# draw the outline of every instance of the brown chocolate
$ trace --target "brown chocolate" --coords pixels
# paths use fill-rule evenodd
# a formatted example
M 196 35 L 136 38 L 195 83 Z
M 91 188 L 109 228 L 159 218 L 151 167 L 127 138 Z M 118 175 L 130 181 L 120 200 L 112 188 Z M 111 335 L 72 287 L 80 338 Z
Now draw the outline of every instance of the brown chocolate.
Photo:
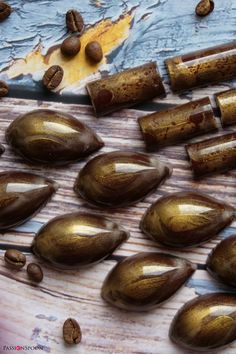
M 162 146 L 173 144 L 177 142 L 189 139 L 193 137 L 213 130 L 217 130 L 217 127 L 209 97 L 205 97 L 205 98 L 190 102 L 186 104 L 178 106 L 172 109 L 155 113 L 139 118 L 139 124 L 148 150 L 155 150 Z
M 192 168 L 196 176 L 201 176 L 210 173 L 222 171 L 225 171 L 236 168 L 236 132 L 227 134 L 210 139 L 195 143 L 187 145 L 186 149 L 190 159 Z
M 174 92 L 182 91 L 194 88 L 200 86 L 231 79 L 236 76 L 236 41 L 229 43 L 206 49 L 200 50 L 189 54 L 183 55 L 168 59 L 165 61 L 169 74 L 171 83 L 171 87 Z
M 96 115 L 101 116 L 119 110 L 123 108 L 130 107 L 136 104 L 153 98 L 156 96 L 165 96 L 165 91 L 156 63 L 153 62 L 105 77 L 99 80 L 94 81 L 87 84 L 87 89 L 91 99 Z
M 221 121 L 223 126 L 227 126 L 229 125 L 236 124 L 236 89 L 232 89 L 216 94 L 216 101 L 221 113 Z

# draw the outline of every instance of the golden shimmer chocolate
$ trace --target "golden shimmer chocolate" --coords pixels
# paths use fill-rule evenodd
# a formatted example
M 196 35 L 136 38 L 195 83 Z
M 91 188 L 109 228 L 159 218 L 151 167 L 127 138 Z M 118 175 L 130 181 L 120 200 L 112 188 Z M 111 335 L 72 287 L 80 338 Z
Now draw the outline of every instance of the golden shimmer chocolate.
M 233 42 L 197 51 L 188 54 L 176 56 L 165 61 L 170 78 L 172 90 L 175 92 L 187 90 L 196 87 L 231 79 L 236 76 L 236 41 Z
M 210 101 L 211 100 L 207 97 L 187 103 L 165 111 L 158 112 L 142 117 L 138 120 L 142 134 L 146 144 L 147 149 L 152 151 L 157 149 L 162 146 L 173 144 L 177 142 L 189 139 L 193 137 L 213 130 L 217 130 L 216 122 Z
M 221 92 L 215 95 L 216 101 L 217 104 L 220 110 L 221 116 L 221 121 L 223 126 L 226 126 L 236 124 L 236 89 L 233 89 L 222 92 Z
M 190 159 L 192 168 L 196 176 L 201 176 L 210 173 L 222 171 L 225 171 L 236 168 L 236 132 L 227 134 L 199 142 L 187 145 L 186 149 Z
M 157 66 L 155 62 L 151 62 L 141 66 L 126 70 L 116 74 L 107 76 L 99 80 L 88 83 L 86 87 L 91 99 L 95 112 L 96 116 L 102 116 L 115 111 L 119 110 L 123 108 L 130 107 L 138 103 L 140 103 L 158 96 L 158 97 L 165 96 L 165 90 Z

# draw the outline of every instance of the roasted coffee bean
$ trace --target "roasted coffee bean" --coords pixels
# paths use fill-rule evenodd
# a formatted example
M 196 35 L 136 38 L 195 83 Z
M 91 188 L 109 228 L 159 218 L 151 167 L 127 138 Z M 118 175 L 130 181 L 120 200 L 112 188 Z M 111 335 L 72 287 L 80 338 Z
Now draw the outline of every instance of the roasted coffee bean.
M 235 340 L 236 340 L 236 296 L 222 293 L 216 293 L 199 296 L 188 302 L 178 311 L 173 320 L 171 325 L 169 334 L 172 341 L 184 348 L 189 349 L 188 353 L 192 353 L 192 351 L 209 351 L 213 354 L 213 349 L 219 348 L 228 344 Z M 214 351 L 214 353 L 219 353 L 218 351 Z
M 7 82 L 1 81 L 0 82 L 0 97 L 3 97 L 7 95 L 9 91 L 9 87 L 8 86 L 6 83 Z
M 214 1 L 212 0 L 201 0 L 196 7 L 195 11 L 197 15 L 202 17 L 206 16 L 211 13 L 214 9 Z
M 29 278 L 35 282 L 41 282 L 43 278 L 43 272 L 41 268 L 38 264 L 34 263 L 29 263 L 27 267 L 27 271 Z
M 231 235 L 233 236 L 228 237 L 220 242 L 212 251 L 208 257 L 207 262 L 207 269 L 214 278 L 223 282 L 227 285 L 231 286 L 236 287 L 236 235 Z
M 0 230 L 5 230 L 21 224 L 29 219 L 44 206 L 57 189 L 57 184 L 52 181 L 41 176 L 24 172 L 14 171 L 0 173 Z
M 113 151 L 97 156 L 89 161 L 80 171 L 75 183 L 74 188 L 75 192 L 89 202 L 96 205 L 106 207 L 118 207 L 130 205 L 143 199 L 147 195 L 155 190 L 159 184 L 171 175 L 172 168 L 155 158 L 148 155 L 136 152 L 118 151 Z
M 0 144 L 0 155 L 2 155 L 3 154 L 5 150 L 4 146 Z
M 75 36 L 70 36 L 72 37 L 67 38 L 62 42 L 61 47 L 61 51 L 63 55 L 72 57 L 73 56 L 74 56 L 79 52 L 81 47 L 81 43 L 79 37 Z
M 26 258 L 24 254 L 17 250 L 13 249 L 10 249 L 5 252 L 4 258 L 7 264 L 16 269 L 20 269 L 24 266 L 26 262 Z
M 213 237 L 233 221 L 236 214 L 236 210 L 231 206 L 221 201 L 203 194 L 195 192 L 178 192 L 163 197 L 159 199 L 153 204 L 149 208 L 142 219 L 140 226 L 142 231 L 158 242 L 169 247 L 174 247 L 178 248 L 194 246 L 206 241 Z
M 59 66 L 57 65 L 53 65 L 46 71 L 43 77 L 43 83 L 45 87 L 49 90 L 52 90 L 59 86 L 63 78 L 64 73 L 63 69 Z
M 152 309 L 156 307 L 175 293 L 193 273 L 196 267 L 190 262 L 184 259 L 167 254 L 148 252 L 143 252 L 126 258 L 115 266 L 109 273 L 104 282 L 101 294 L 104 300 L 119 308 L 134 311 L 143 311 Z
M 79 32 L 80 34 L 83 32 L 84 28 L 84 21 L 80 13 L 76 10 L 69 10 L 66 14 L 66 24 L 69 31 L 74 32 Z
M 10 16 L 12 10 L 10 5 L 4 2 L 0 2 L 0 22 L 3 21 Z
M 86 57 L 90 60 L 95 63 L 97 63 L 101 61 L 103 57 L 103 53 L 101 45 L 96 41 L 91 41 L 93 42 L 90 42 L 86 45 L 85 50 Z
M 68 344 L 76 344 L 80 343 L 82 336 L 81 330 L 79 325 L 77 321 L 75 319 L 69 318 L 64 322 L 63 329 L 63 335 L 64 341 Z
M 43 109 L 29 112 L 17 118 L 11 123 L 6 132 L 6 141 L 12 146 L 14 150 L 26 159 L 36 163 L 43 163 L 53 165 L 61 165 L 75 162 L 83 158 L 100 149 L 104 144 L 98 135 L 90 128 L 76 118 L 63 112 Z
M 53 265 L 59 268 L 70 269 L 85 266 L 102 261 L 116 249 L 129 238 L 129 233 L 114 222 L 101 216 L 84 213 L 73 213 L 59 216 L 51 220 L 40 229 L 35 238 L 32 247 L 33 252 L 39 257 Z

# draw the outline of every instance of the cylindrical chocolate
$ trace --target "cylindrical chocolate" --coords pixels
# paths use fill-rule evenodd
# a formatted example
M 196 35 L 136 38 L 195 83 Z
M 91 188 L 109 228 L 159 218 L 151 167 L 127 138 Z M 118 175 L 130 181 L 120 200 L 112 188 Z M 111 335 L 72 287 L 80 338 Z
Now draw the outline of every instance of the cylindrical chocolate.
M 201 176 L 206 174 L 220 171 L 224 171 L 236 168 L 236 132 L 227 134 L 203 141 L 187 145 L 186 149 L 189 156 L 194 173 L 197 176 Z
M 197 51 L 184 55 L 168 59 L 165 61 L 171 81 L 171 87 L 174 92 L 181 91 L 208 84 L 228 80 L 236 76 L 236 41 L 226 44 Z
M 101 116 L 142 102 L 153 98 L 156 96 L 165 96 L 165 90 L 157 66 L 155 62 L 151 62 L 113 75 L 107 76 L 99 80 L 88 83 L 86 87 L 91 99 L 96 115 L 97 116 Z
M 168 110 L 155 113 L 139 118 L 138 122 L 148 150 L 154 151 L 155 150 L 162 146 L 168 145 L 191 138 L 198 135 L 217 129 L 216 122 L 210 101 L 211 100 L 207 97 L 184 104 Z
M 236 124 L 236 89 L 232 89 L 216 94 L 216 101 L 221 113 L 221 121 L 223 126 L 232 125 L 232 124 Z

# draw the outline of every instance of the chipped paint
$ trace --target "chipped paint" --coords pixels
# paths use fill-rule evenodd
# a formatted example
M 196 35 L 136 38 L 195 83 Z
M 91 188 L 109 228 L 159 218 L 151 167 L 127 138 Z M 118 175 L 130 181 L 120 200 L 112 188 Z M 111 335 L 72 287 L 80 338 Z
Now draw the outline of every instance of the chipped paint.
M 132 16 L 129 12 L 120 17 L 117 21 L 113 22 L 109 19 L 103 20 L 87 30 L 81 37 L 81 50 L 74 58 L 67 58 L 62 55 L 59 46 L 55 46 L 49 49 L 45 56 L 42 52 L 42 44 L 34 51 L 28 54 L 25 59 L 16 59 L 4 73 L 11 79 L 24 75 L 32 75 L 36 80 L 41 79 L 45 71 L 48 68 L 53 65 L 60 65 L 64 71 L 64 76 L 60 85 L 55 91 L 59 91 L 72 86 L 77 86 L 86 78 L 91 77 L 107 63 L 107 55 L 109 54 L 120 45 L 128 37 L 132 19 Z M 97 64 L 93 64 L 86 59 L 84 51 L 86 44 L 91 41 L 97 41 L 102 45 L 104 56 L 101 62 Z

